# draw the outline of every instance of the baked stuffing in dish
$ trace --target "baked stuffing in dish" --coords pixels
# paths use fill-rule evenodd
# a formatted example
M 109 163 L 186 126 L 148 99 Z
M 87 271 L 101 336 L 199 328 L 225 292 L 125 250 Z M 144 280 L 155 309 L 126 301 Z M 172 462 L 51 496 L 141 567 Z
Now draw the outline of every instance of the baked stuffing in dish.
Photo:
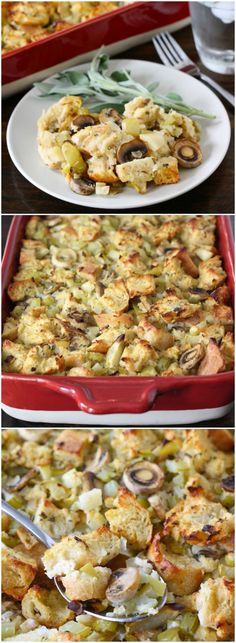
M 71 216 L 33 216 L 27 223 L 20 253 L 19 268 L 8 288 L 8 294 L 15 306 L 3 326 L 3 371 L 15 373 L 84 376 L 116 375 L 161 376 L 210 375 L 233 369 L 233 319 L 230 290 L 227 284 L 227 276 L 217 249 L 216 220 L 215 216 L 157 215 L 132 215 Z
M 100 195 L 114 194 L 125 185 L 134 189 L 139 193 L 144 194 L 150 185 L 174 184 L 180 180 L 179 168 L 195 168 L 202 163 L 202 153 L 199 145 L 200 127 L 196 121 L 172 109 L 168 113 L 149 98 L 138 96 L 126 104 L 122 117 L 114 108 L 103 109 L 100 113 L 90 112 L 82 103 L 80 96 L 65 96 L 43 113 L 38 122 L 38 149 L 43 162 L 51 168 L 61 171 L 72 190 L 78 194 L 89 195 L 95 192 Z
M 233 472 L 234 432 L 226 429 L 94 429 L 87 430 L 11 429 L 3 431 L 3 489 L 9 503 L 23 511 L 57 542 L 48 550 L 23 528 L 3 514 L 3 639 L 15 641 L 234 641 L 233 622 L 234 527 L 233 508 L 234 477 Z M 81 612 L 85 601 L 87 608 L 95 604 L 97 610 L 110 609 L 112 615 L 148 614 L 149 618 L 141 622 L 123 625 L 98 620 Z M 68 607 L 55 588 L 52 578 L 60 576 L 71 602 Z M 151 616 L 167 584 L 167 602 L 157 615 Z M 160 582 L 159 573 L 166 583 Z
M 69 2 L 65 1 L 53 2 L 8 2 L 2 2 L 2 53 L 6 53 L 13 50 L 39 40 L 46 38 L 50 35 L 74 25 L 79 24 L 95 17 L 114 10 L 123 5 L 123 2 Z

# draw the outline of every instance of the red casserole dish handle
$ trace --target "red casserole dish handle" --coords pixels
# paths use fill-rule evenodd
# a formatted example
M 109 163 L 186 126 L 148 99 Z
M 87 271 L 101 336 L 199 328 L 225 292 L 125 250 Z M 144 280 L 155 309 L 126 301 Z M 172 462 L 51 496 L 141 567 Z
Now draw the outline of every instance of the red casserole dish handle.
M 151 409 L 157 396 L 157 385 L 152 381 L 147 381 L 144 389 L 143 381 L 137 379 L 134 383 L 127 386 L 119 378 L 115 378 L 115 395 L 111 397 L 105 382 L 99 382 L 99 388 L 97 381 L 96 397 L 90 387 L 85 383 L 70 381 L 61 383 L 55 379 L 43 378 L 37 377 L 37 383 L 46 388 L 58 393 L 71 397 L 76 402 L 78 409 L 87 413 L 94 414 L 123 413 L 143 413 Z

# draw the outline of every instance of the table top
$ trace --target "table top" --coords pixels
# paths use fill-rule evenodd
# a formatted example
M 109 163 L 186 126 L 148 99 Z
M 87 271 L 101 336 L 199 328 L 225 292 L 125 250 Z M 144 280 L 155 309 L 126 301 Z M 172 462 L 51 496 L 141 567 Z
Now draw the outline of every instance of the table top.
M 207 422 L 196 423 L 195 427 L 210 427 L 214 428 L 219 427 L 225 427 L 230 428 L 234 427 L 234 408 L 232 408 L 229 414 L 219 420 L 215 420 L 211 422 L 207 421 Z M 9 427 L 38 427 L 42 425 L 42 424 L 33 423 L 17 420 L 2 412 L 2 427 L 6 428 Z M 2 244 L 4 249 L 8 232 L 12 218 L 12 216 L 3 215 L 2 218 Z M 232 215 L 230 217 L 233 229 L 234 231 L 234 216 Z M 55 426 L 47 423 L 47 426 Z M 62 426 L 61 424 L 56 426 Z M 182 427 L 186 427 L 183 424 Z M 112 419 L 111 422 L 112 425 Z
M 54 214 L 95 213 L 95 209 L 65 203 L 44 193 L 27 181 L 14 166 L 7 151 L 5 134 L 8 121 L 13 110 L 25 92 L 13 96 L 3 101 L 2 117 L 3 121 L 3 152 L 2 211 L 9 214 L 38 213 Z M 217 170 L 205 182 L 188 193 L 164 203 L 143 208 L 138 208 L 138 213 L 144 212 L 153 213 L 215 213 L 232 213 L 234 209 L 234 163 L 233 108 L 225 103 L 228 115 L 231 123 L 232 133 L 230 146 L 225 158 Z M 226 89 L 232 93 L 234 92 L 234 80 L 233 76 L 220 75 L 206 70 L 199 60 L 193 41 L 191 27 L 189 26 L 176 32 L 175 37 L 186 52 L 200 67 L 203 71 L 213 78 Z M 133 58 L 156 62 L 160 62 L 151 41 L 142 45 L 137 46 L 119 54 L 116 58 Z M 100 213 L 108 211 L 99 210 Z M 130 212 L 129 209 L 122 212 Z

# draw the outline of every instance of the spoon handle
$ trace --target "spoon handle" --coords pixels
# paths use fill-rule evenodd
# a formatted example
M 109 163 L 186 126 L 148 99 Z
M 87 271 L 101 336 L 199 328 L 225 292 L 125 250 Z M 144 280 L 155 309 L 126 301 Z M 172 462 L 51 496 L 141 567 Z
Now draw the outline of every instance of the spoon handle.
M 13 507 L 8 503 L 4 500 L 2 500 L 1 505 L 2 511 L 14 519 L 23 526 L 34 536 L 48 548 L 52 547 L 56 542 L 47 534 L 43 531 L 35 524 L 24 514 Z

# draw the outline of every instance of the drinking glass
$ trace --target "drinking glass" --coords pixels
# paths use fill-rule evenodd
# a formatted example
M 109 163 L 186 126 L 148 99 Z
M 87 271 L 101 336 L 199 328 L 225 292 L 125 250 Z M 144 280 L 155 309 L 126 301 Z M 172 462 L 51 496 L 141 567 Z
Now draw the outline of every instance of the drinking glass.
M 234 2 L 229 1 L 194 1 L 190 2 L 190 10 L 192 21 L 192 28 L 195 45 L 202 63 L 210 70 L 223 74 L 234 74 Z

